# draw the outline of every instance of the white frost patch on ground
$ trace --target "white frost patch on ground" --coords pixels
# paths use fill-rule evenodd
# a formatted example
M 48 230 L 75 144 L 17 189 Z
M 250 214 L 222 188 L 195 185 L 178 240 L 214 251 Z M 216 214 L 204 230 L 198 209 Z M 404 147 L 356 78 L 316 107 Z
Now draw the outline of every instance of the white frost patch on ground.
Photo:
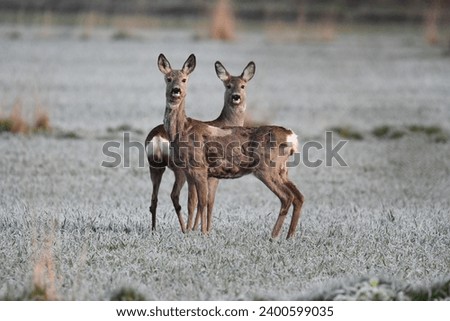
M 159 198 L 157 231 L 151 234 L 149 210 L 151 187 L 147 168 L 138 168 L 137 148 L 131 150 L 131 168 L 101 168 L 106 128 L 126 123 L 145 132 L 131 135 L 132 140 L 143 142 L 148 131 L 162 121 L 164 109 L 164 83 L 155 63 L 158 52 L 165 52 L 175 67 L 180 66 L 190 52 L 180 52 L 179 48 L 190 47 L 198 56 L 198 68 L 191 76 L 186 110 L 189 115 L 204 119 L 213 119 L 222 107 L 223 87 L 214 73 L 213 62 L 219 58 L 230 70 L 241 70 L 247 61 L 254 60 L 260 68 L 248 88 L 248 111 L 258 115 L 267 115 L 271 123 L 292 128 L 303 145 L 306 137 L 318 137 L 322 143 L 326 128 L 347 123 L 364 131 L 381 124 L 436 124 L 448 130 L 450 126 L 449 91 L 445 87 L 450 81 L 450 64 L 411 33 L 369 37 L 342 35 L 335 42 L 324 44 L 309 43 L 268 45 L 265 40 L 249 36 L 249 42 L 224 43 L 194 42 L 187 36 L 184 44 L 167 42 L 162 34 L 154 33 L 151 46 L 145 41 L 125 42 L 65 40 L 57 38 L 35 40 L 26 36 L 14 42 L 0 36 L 0 86 L 6 104 L 36 85 L 49 103 L 49 113 L 52 124 L 65 130 L 79 130 L 83 139 L 74 140 L 51 137 L 0 135 L 0 297 L 17 297 L 31 289 L 39 253 L 49 244 L 57 297 L 63 299 L 108 300 L 115 291 L 125 286 L 133 288 L 149 300 L 205 300 L 309 297 L 326 289 L 333 280 L 348 280 L 348 289 L 359 288 L 355 284 L 369 275 L 385 278 L 397 284 L 428 284 L 449 275 L 450 249 L 450 150 L 447 144 L 437 144 L 415 134 L 396 140 L 378 140 L 368 137 L 361 141 L 350 141 L 341 152 L 349 167 L 290 168 L 290 176 L 306 196 L 296 240 L 269 241 L 269 236 L 279 209 L 279 201 L 263 184 L 251 177 L 221 182 L 216 201 L 212 234 L 206 238 L 197 233 L 181 234 L 170 199 L 173 175 L 166 171 Z M 186 191 L 182 191 L 182 206 L 186 205 Z M 282 231 L 285 237 L 290 214 Z

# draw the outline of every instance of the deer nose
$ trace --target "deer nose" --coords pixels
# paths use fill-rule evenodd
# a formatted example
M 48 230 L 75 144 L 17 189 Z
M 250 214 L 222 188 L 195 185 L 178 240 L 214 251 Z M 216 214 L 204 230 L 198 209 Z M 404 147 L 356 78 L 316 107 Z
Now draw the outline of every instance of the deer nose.
M 181 93 L 181 89 L 179 87 L 175 87 L 173 88 L 172 89 L 172 94 L 180 94 Z
M 233 101 L 239 101 L 241 97 L 240 96 L 239 94 L 233 94 L 232 97 Z

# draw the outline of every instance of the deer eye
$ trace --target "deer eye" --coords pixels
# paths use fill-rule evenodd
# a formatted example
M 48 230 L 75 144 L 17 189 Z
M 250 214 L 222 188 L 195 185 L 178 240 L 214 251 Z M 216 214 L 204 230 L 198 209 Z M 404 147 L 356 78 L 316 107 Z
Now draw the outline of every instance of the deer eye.
M 186 82 L 186 78 L 182 79 L 182 82 L 185 83 Z
M 168 77 L 167 80 L 167 82 L 171 82 L 172 80 L 172 78 Z
M 227 88 L 230 89 L 231 89 L 231 84 L 226 85 Z
M 241 89 L 244 89 L 245 87 L 245 85 L 241 85 Z

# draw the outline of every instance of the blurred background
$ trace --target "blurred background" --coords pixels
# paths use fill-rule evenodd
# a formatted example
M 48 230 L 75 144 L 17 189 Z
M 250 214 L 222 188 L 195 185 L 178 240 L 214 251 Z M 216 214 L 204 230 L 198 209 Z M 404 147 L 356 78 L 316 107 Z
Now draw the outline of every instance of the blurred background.
M 124 285 L 133 287 L 148 299 L 227 299 L 296 298 L 316 284 L 326 292 L 327 282 L 346 276 L 354 284 L 362 277 L 376 275 L 413 285 L 428 283 L 449 274 L 450 137 L 450 1 L 392 0 L 342 0 L 338 1 L 288 0 L 60 0 L 0 0 L 0 258 L 0 299 L 110 299 Z M 148 132 L 163 121 L 165 102 L 165 83 L 156 63 L 159 53 L 164 53 L 174 68 L 180 68 L 191 52 L 197 56 L 197 67 L 190 76 L 186 104 L 186 115 L 203 120 L 216 119 L 223 105 L 224 86 L 214 72 L 214 62 L 219 59 L 232 75 L 239 75 L 250 60 L 256 63 L 256 74 L 247 87 L 247 125 L 274 124 L 291 128 L 298 135 L 301 146 L 312 140 L 323 143 L 326 131 L 334 131 L 333 138 L 349 140 L 339 154 L 349 166 L 292 167 L 290 177 L 307 197 L 295 242 L 267 242 L 279 207 L 279 200 L 253 177 L 221 181 L 215 204 L 214 230 L 210 238 L 181 235 L 170 198 L 173 179 L 171 173 L 165 175 L 160 192 L 157 233 L 150 233 L 149 211 L 151 187 L 145 156 L 136 147 L 130 148 L 130 167 L 101 167 L 102 161 L 112 161 L 101 152 L 106 141 L 124 142 L 124 132 L 130 132 L 130 140 L 143 143 Z M 375 299 L 406 299 L 402 290 L 398 296 L 381 296 L 375 281 L 365 286 Z M 424 287 L 423 297 L 448 297 L 448 276 L 443 291 Z M 325 160 L 324 150 L 313 149 L 309 161 Z M 373 298 L 350 285 L 362 299 Z M 181 199 L 184 209 L 187 199 L 185 190 Z M 125 154 L 123 147 L 116 150 L 121 155 Z
M 130 127 L 132 123 L 143 132 L 159 123 L 163 104 L 162 83 L 152 67 L 160 51 L 179 64 L 193 51 L 199 59 L 198 77 L 202 79 L 199 85 L 193 84 L 190 97 L 196 97 L 196 106 L 189 108 L 189 114 L 200 119 L 213 118 L 218 112 L 222 95 L 220 82 L 216 81 L 212 65 L 218 58 L 235 74 L 239 74 L 248 61 L 255 60 L 258 72 L 248 92 L 257 91 L 249 96 L 249 120 L 255 123 L 278 122 L 295 128 L 299 122 L 286 120 L 286 109 L 302 115 L 307 133 L 312 135 L 318 132 L 307 127 L 313 120 L 320 129 L 336 125 L 367 107 L 373 111 L 373 100 L 379 100 L 376 107 L 393 105 L 390 113 L 383 114 L 387 120 L 398 114 L 397 106 L 405 116 L 412 111 L 407 99 L 419 88 L 425 89 L 434 81 L 441 87 L 443 82 L 439 75 L 423 83 L 412 84 L 412 79 L 424 76 L 422 69 L 443 71 L 433 57 L 446 60 L 450 53 L 450 0 L 384 0 L 368 1 L 356 0 L 312 1 L 306 0 L 254 1 L 210 0 L 155 0 L 151 1 L 77 0 L 0 0 L 1 73 L 0 78 L 0 113 L 5 131 L 26 132 L 33 126 L 45 131 L 53 127 L 71 130 L 114 128 L 120 126 Z M 396 92 L 406 82 L 411 84 L 406 91 L 387 103 L 382 101 L 388 92 Z M 444 98 L 426 96 L 416 92 L 413 100 L 419 110 L 425 101 Z M 413 74 L 397 75 L 405 71 L 404 66 L 389 63 L 408 63 L 408 57 L 418 58 L 417 64 L 407 67 Z M 395 83 L 383 84 L 396 69 Z M 209 93 L 208 99 L 198 99 L 204 89 Z M 425 56 L 430 58 L 428 67 L 423 65 Z M 330 107 L 333 112 L 334 123 L 329 118 Z M 442 119 L 440 114 L 427 122 Z M 297 92 L 294 102 L 291 92 Z M 157 112 L 152 117 L 148 111 Z M 280 109 L 271 108 L 275 103 Z
M 41 24 L 48 27 L 54 24 L 66 24 L 82 26 L 84 30 L 83 37 L 88 38 L 93 28 L 103 26 L 115 27 L 123 33 L 117 33 L 115 37 L 131 35 L 133 29 L 148 28 L 180 27 L 193 29 L 198 35 L 227 40 L 235 39 L 242 30 L 266 28 L 275 33 L 288 27 L 297 30 L 300 34 L 290 36 L 292 40 L 315 37 L 321 40 L 333 40 L 338 34 L 341 28 L 361 25 L 406 24 L 423 26 L 424 37 L 431 44 L 442 43 L 449 46 L 448 28 L 450 17 L 449 11 L 450 0 L 376 0 L 372 1 L 354 0 L 281 0 L 277 1 L 263 0 L 243 0 L 239 1 L 225 0 L 129 0 L 125 1 L 109 0 L 36 0 L 0 0 L 1 19 L 3 23 L 16 24 Z

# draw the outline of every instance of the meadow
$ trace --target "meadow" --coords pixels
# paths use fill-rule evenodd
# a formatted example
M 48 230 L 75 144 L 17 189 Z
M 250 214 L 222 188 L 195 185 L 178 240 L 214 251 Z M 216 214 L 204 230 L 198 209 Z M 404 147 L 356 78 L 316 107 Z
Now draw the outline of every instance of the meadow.
M 55 26 L 43 33 L 40 27 L 1 25 L 0 30 L 0 116 L 8 115 L 16 101 L 20 101 L 24 118 L 31 122 L 36 104 L 47 111 L 52 129 L 36 133 L 14 134 L 5 130 L 0 133 L 0 299 L 100 300 L 121 299 L 167 300 L 342 299 L 441 299 L 450 298 L 450 60 L 439 48 L 426 45 L 420 32 L 413 28 L 393 28 L 387 31 L 359 29 L 338 34 L 333 41 L 275 39 L 264 32 L 250 31 L 240 33 L 235 41 L 223 42 L 195 37 L 190 30 L 169 29 L 141 31 L 118 39 L 110 28 L 97 28 L 85 39 L 80 28 Z M 129 132 L 132 141 L 143 142 L 149 130 L 162 122 L 165 102 L 163 77 L 155 62 L 161 51 L 177 69 L 192 52 L 197 55 L 197 67 L 190 78 L 186 107 L 187 115 L 204 120 L 214 119 L 222 108 L 224 87 L 214 73 L 214 62 L 219 59 L 232 74 L 239 74 L 251 59 L 256 63 L 256 74 L 248 87 L 248 113 L 254 122 L 275 124 L 291 128 L 298 134 L 301 147 L 310 140 L 324 143 L 326 131 L 334 131 L 334 144 L 343 139 L 348 141 L 340 153 L 348 166 L 322 166 L 311 168 L 302 164 L 290 170 L 290 176 L 306 197 L 296 239 L 285 240 L 290 213 L 279 240 L 270 240 L 270 232 L 278 214 L 279 200 L 253 176 L 221 182 L 216 199 L 213 232 L 206 237 L 197 232 L 182 235 L 169 197 L 174 175 L 167 170 L 160 191 L 157 231 L 151 232 L 149 211 L 151 188 L 147 165 L 140 167 L 137 148 L 131 149 L 130 166 L 102 167 L 101 163 L 108 159 L 101 151 L 107 141 L 123 141 L 124 132 Z M 311 150 L 312 160 L 325 158 L 324 150 Z M 185 205 L 187 197 L 184 189 L 181 204 Z

